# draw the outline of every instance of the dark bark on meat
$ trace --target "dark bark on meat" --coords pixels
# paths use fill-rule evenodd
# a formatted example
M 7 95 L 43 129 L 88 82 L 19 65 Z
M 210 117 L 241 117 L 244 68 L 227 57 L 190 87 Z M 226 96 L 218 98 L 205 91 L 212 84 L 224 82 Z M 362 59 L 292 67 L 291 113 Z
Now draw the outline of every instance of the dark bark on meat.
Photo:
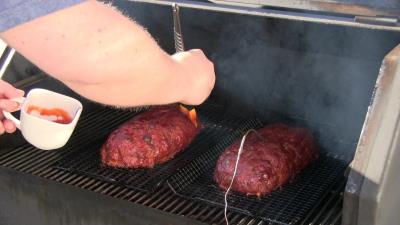
M 236 176 L 233 183 L 232 190 L 250 195 L 262 196 L 272 191 L 281 186 L 293 177 L 313 161 L 318 158 L 319 154 L 314 142 L 312 135 L 305 128 L 291 128 L 282 124 L 276 124 L 267 126 L 258 130 L 257 134 L 253 132 L 247 136 L 240 159 Z M 227 189 L 231 181 L 241 140 L 240 139 L 226 149 L 218 159 L 214 174 L 214 179 L 222 189 Z
M 101 157 L 103 164 L 114 167 L 129 168 L 149 168 L 153 167 L 157 164 L 165 162 L 174 157 L 179 152 L 189 145 L 197 134 L 199 130 L 190 120 L 186 115 L 179 111 L 177 105 L 171 105 L 167 106 L 161 106 L 155 107 L 148 111 L 144 112 L 128 121 L 111 133 L 106 142 L 101 149 Z

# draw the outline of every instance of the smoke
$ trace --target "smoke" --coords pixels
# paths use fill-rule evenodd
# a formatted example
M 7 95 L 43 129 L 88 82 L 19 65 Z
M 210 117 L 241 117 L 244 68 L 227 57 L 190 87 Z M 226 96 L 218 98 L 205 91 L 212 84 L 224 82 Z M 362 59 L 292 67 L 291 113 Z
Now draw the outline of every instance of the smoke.
M 322 147 L 329 151 L 341 154 L 353 154 L 355 149 L 370 101 L 381 63 L 385 54 L 400 42 L 399 34 L 393 32 L 375 31 L 334 26 L 246 16 L 237 16 L 224 14 L 219 16 L 216 21 L 207 26 L 217 26 L 219 30 L 219 37 L 213 43 L 207 45 L 215 47 L 209 50 L 211 59 L 215 62 L 217 73 L 217 84 L 213 94 L 213 100 L 225 105 L 227 110 L 246 116 L 257 116 L 267 123 L 274 122 L 288 122 L 308 127 L 316 134 Z M 207 37 L 212 37 L 216 34 L 202 35 L 204 32 L 192 34 L 196 42 L 211 42 Z M 192 19 L 200 22 L 203 17 Z
M 224 106 L 227 111 L 249 117 L 257 117 L 268 123 L 281 121 L 308 127 L 315 133 L 322 148 L 335 153 L 353 155 L 359 137 L 383 57 L 400 42 L 400 32 L 394 32 L 285 20 L 181 8 L 181 19 L 185 44 L 187 48 L 202 48 L 215 64 L 217 79 L 216 85 L 209 102 Z M 116 1 L 133 18 L 148 29 L 164 49 L 173 52 L 172 20 L 171 8 L 166 6 L 155 6 L 151 4 L 133 4 L 132 2 Z M 393 4 L 398 4 L 397 0 L 393 0 Z

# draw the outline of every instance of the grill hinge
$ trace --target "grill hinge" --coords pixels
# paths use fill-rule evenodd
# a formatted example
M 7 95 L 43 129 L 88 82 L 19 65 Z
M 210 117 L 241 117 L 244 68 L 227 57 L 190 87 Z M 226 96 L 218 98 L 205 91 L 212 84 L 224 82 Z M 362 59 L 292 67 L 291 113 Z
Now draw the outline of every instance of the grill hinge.
M 400 27 L 400 22 L 398 17 L 379 16 L 355 16 L 354 21 L 359 23 L 375 25 L 380 25 L 396 27 Z

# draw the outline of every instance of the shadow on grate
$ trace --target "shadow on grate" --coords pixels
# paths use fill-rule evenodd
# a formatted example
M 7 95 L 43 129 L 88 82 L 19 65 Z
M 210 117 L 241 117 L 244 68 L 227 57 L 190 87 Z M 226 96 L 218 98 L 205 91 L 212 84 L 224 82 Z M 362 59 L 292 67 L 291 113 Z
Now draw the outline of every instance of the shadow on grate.
M 326 193 L 330 191 L 333 185 L 340 179 L 342 179 L 349 160 L 342 156 L 331 155 L 322 152 L 321 157 L 298 175 L 294 180 L 268 195 L 261 198 L 254 197 L 232 192 L 228 195 L 228 202 L 229 210 L 241 213 L 267 221 L 270 224 L 295 224 L 303 220 L 312 209 Z M 182 169 L 168 180 L 169 187 L 177 194 L 183 197 L 207 203 L 207 204 L 224 207 L 224 191 L 217 186 L 213 179 L 213 174 L 216 161 L 222 152 L 235 138 L 233 136 L 224 139 L 209 151 L 197 158 L 190 164 Z
M 167 162 L 150 169 L 126 169 L 109 167 L 102 165 L 100 157 L 100 150 L 101 146 L 106 140 L 108 135 L 113 129 L 103 128 L 107 131 L 104 135 L 99 135 L 85 144 L 74 149 L 74 153 L 69 155 L 56 163 L 54 167 L 58 169 L 80 174 L 135 189 L 151 192 L 155 191 L 170 177 L 177 171 L 192 161 L 200 155 L 216 145 L 221 139 L 235 135 L 238 130 L 242 130 L 249 129 L 252 124 L 257 123 L 253 121 L 220 114 L 211 108 L 202 107 L 198 109 L 198 115 L 201 122 L 204 127 L 189 146 L 184 150 L 179 153 L 171 160 Z M 122 112 L 119 116 L 127 118 L 125 121 L 133 116 L 126 117 L 126 112 Z

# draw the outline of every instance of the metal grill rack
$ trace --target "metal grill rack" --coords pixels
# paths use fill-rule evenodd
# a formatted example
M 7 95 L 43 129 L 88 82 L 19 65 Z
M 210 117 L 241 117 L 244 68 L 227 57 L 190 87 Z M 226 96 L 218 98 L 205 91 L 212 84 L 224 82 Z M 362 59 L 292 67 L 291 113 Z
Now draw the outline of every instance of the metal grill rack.
M 137 112 L 120 111 L 112 109 L 99 107 L 93 110 L 82 117 L 75 132 L 70 141 L 65 148 L 57 151 L 41 151 L 28 144 L 23 145 L 7 152 L 0 153 L 0 166 L 47 179 L 91 191 L 99 194 L 142 205 L 175 215 L 199 221 L 208 224 L 225 224 L 223 214 L 223 210 L 220 206 L 211 204 L 205 201 L 195 201 L 172 192 L 170 188 L 166 187 L 162 187 L 154 193 L 145 192 L 129 188 L 119 184 L 106 181 L 84 174 L 58 169 L 54 166 L 54 162 L 56 162 L 77 153 L 81 147 L 92 142 L 92 140 L 108 134 L 111 129 L 115 129 L 118 125 L 137 114 Z M 341 186 L 336 185 L 325 189 L 325 197 L 320 199 L 303 221 L 298 221 L 302 224 L 340 224 L 341 212 L 342 191 L 347 179 L 342 175 L 338 176 Z M 228 218 L 231 224 L 250 225 L 256 225 L 273 224 L 260 218 L 253 217 L 241 212 L 230 210 L 228 212 Z M 220 118 L 209 118 L 211 122 L 217 122 Z M 256 126 L 259 122 L 253 121 L 248 126 Z M 222 143 L 229 144 L 230 141 L 223 139 L 218 145 Z M 190 170 L 194 176 L 201 171 Z M 186 166 L 177 171 L 187 171 Z M 238 130 L 238 136 L 242 132 Z M 344 160 L 337 159 L 341 162 Z
M 227 137 L 233 140 L 238 131 L 249 129 L 255 122 L 246 119 L 234 118 L 231 116 L 226 116 L 222 117 L 212 109 L 207 110 L 203 108 L 199 110 L 199 118 L 203 127 L 201 131 L 187 148 L 179 153 L 171 160 L 155 167 L 150 169 L 146 168 L 142 169 L 125 169 L 109 167 L 102 165 L 100 158 L 100 151 L 101 145 L 107 140 L 107 134 L 113 130 L 106 128 L 103 129 L 109 131 L 97 136 L 89 143 L 78 146 L 74 146 L 74 149 L 68 150 L 68 145 L 64 151 L 75 152 L 57 162 L 54 166 L 55 168 L 71 172 L 85 175 L 105 181 L 144 191 L 154 192 L 170 177 L 178 170 L 192 161 L 202 153 L 207 151 L 218 143 L 222 138 Z M 104 110 L 99 112 L 96 118 L 100 118 L 109 117 L 122 122 L 130 118 L 135 115 L 120 111 L 118 112 L 108 110 Z M 84 129 L 89 133 L 89 129 Z M 120 123 L 115 124 L 120 126 Z
M 162 184 L 159 189 L 152 193 L 131 188 L 116 182 L 111 182 L 103 177 L 82 173 L 72 170 L 61 169 L 57 167 L 60 162 L 81 153 L 84 146 L 99 144 L 101 139 L 105 137 L 123 122 L 138 114 L 141 110 L 133 111 L 119 110 L 97 106 L 84 114 L 68 144 L 62 149 L 55 151 L 41 151 L 28 144 L 24 144 L 7 152 L 0 153 L 0 166 L 52 180 L 123 200 L 146 206 L 176 215 L 210 224 L 224 224 L 223 209 L 219 204 L 180 194 L 185 190 L 200 180 L 199 176 L 205 173 L 208 167 L 203 164 L 213 167 L 216 163 L 208 160 L 210 156 L 219 157 L 212 152 L 222 151 L 227 146 L 242 135 L 247 129 L 260 127 L 261 123 L 256 120 L 244 120 L 224 114 L 224 109 L 217 106 L 199 108 L 200 119 L 207 113 L 207 121 L 203 121 L 206 127 L 214 125 L 219 129 L 227 129 L 231 131 L 228 135 L 220 139 L 218 143 L 207 151 L 201 152 L 190 160 L 186 161 L 187 165 L 180 167 L 173 173 L 177 174 L 168 179 L 168 184 L 185 189 L 176 188 L 176 192 Z M 329 186 L 323 190 L 324 194 L 309 211 L 305 218 L 298 220 L 297 224 L 319 223 L 324 224 L 339 224 L 341 216 L 341 206 L 343 185 L 347 181 L 342 172 L 337 177 L 341 186 Z M 276 224 L 280 218 L 275 218 L 275 223 L 260 216 L 252 216 L 247 211 L 231 209 L 228 212 L 228 217 L 231 224 L 244 224 L 249 225 Z M 347 161 L 333 156 L 326 156 L 336 160 L 339 164 Z M 173 183 L 174 179 L 185 174 L 187 178 L 181 177 L 181 183 Z M 302 205 L 307 203 L 308 199 L 303 199 Z M 197 167 L 189 168 L 197 164 Z
M 228 198 L 229 211 L 242 213 L 269 223 L 276 224 L 296 224 L 304 219 L 318 202 L 332 187 L 338 180 L 343 179 L 343 175 L 349 160 L 342 156 L 336 156 L 323 153 L 319 159 L 313 163 L 298 175 L 294 180 L 268 195 L 259 198 L 231 192 Z M 233 140 L 224 139 L 221 143 L 196 159 L 190 164 L 183 168 L 167 182 L 169 187 L 177 194 L 185 198 L 212 205 L 219 207 L 224 207 L 224 191 L 217 186 L 213 179 L 213 174 L 216 161 L 225 148 Z

